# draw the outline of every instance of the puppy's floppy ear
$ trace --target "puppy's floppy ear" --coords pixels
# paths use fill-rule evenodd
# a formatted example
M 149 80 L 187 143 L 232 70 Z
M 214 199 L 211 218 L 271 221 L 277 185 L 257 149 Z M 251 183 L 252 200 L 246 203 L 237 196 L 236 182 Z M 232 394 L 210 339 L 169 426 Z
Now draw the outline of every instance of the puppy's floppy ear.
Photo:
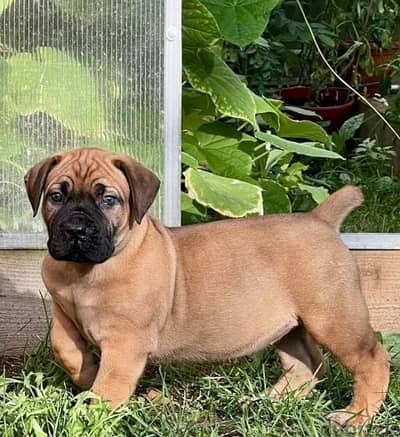
M 39 208 L 40 202 L 41 197 L 43 192 L 46 180 L 49 173 L 54 166 L 58 164 L 61 158 L 61 157 L 56 155 L 45 159 L 41 161 L 30 169 L 26 174 L 24 178 L 26 190 L 33 210 L 33 216 L 36 216 Z
M 130 195 L 129 199 L 130 209 L 129 225 L 132 226 L 134 221 L 140 224 L 145 214 L 153 202 L 160 185 L 160 181 L 156 175 L 129 156 L 122 155 L 113 160 L 114 165 L 123 172 L 128 182 L 130 189 Z

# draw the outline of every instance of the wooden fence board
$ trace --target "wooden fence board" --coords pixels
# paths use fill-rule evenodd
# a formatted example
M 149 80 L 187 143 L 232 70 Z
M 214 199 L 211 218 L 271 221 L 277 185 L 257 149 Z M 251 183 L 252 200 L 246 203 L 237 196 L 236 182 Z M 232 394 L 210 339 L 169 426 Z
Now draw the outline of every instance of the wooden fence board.
M 365 296 L 369 307 L 372 324 L 375 330 L 386 332 L 400 332 L 400 251 L 354 251 L 359 265 L 362 287 Z
M 45 252 L 37 250 L 2 250 L 0 254 L 0 356 L 20 356 L 26 351 L 31 351 L 40 339 L 44 339 L 48 330 L 49 298 L 40 277 L 40 265 Z M 383 332 L 400 332 L 400 251 L 371 251 L 355 250 L 353 252 L 357 259 L 360 269 L 363 290 L 367 300 L 374 329 Z

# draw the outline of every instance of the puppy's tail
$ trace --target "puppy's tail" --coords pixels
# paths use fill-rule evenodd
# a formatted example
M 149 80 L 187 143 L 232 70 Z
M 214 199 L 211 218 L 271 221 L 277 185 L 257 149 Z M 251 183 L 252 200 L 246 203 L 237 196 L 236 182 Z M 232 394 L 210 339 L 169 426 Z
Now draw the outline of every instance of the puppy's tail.
M 338 232 L 340 231 L 340 227 L 342 222 L 351 211 L 362 204 L 364 199 L 360 189 L 354 186 L 349 185 L 340 189 L 331 195 L 311 212 L 313 214 L 333 227 Z

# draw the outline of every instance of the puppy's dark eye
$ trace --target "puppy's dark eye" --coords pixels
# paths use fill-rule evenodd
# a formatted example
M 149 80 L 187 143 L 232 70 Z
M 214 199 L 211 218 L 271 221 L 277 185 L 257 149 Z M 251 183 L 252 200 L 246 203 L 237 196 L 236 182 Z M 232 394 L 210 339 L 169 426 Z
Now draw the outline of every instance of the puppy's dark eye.
M 119 199 L 116 196 L 110 195 L 104 195 L 102 198 L 102 204 L 107 207 L 111 207 L 117 205 L 115 204 L 119 203 Z
M 64 199 L 64 195 L 60 192 L 52 192 L 49 197 L 51 198 L 52 202 L 57 204 L 62 203 Z

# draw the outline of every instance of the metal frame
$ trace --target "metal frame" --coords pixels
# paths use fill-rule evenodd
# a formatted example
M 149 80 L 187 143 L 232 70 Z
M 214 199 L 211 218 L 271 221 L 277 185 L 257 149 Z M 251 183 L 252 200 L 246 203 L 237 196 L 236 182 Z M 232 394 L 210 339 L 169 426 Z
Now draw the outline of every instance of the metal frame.
M 180 152 L 181 130 L 181 91 L 182 57 L 181 22 L 181 15 L 182 7 L 181 0 L 165 0 L 165 19 L 164 36 L 165 40 L 164 59 L 164 111 L 165 109 L 164 118 L 165 139 L 164 156 L 163 215 L 163 223 L 168 226 L 179 226 L 181 222 L 180 211 Z
M 341 237 L 343 241 L 350 249 L 357 250 L 400 250 L 400 233 L 342 233 Z
M 340 236 L 349 249 L 356 250 L 400 250 L 400 233 L 344 233 Z M 29 234 L 13 233 L 0 233 L 0 250 L 10 249 L 11 250 L 17 250 L 22 249 L 26 250 L 41 249 L 46 249 L 47 234 L 43 234 L 27 233 Z

